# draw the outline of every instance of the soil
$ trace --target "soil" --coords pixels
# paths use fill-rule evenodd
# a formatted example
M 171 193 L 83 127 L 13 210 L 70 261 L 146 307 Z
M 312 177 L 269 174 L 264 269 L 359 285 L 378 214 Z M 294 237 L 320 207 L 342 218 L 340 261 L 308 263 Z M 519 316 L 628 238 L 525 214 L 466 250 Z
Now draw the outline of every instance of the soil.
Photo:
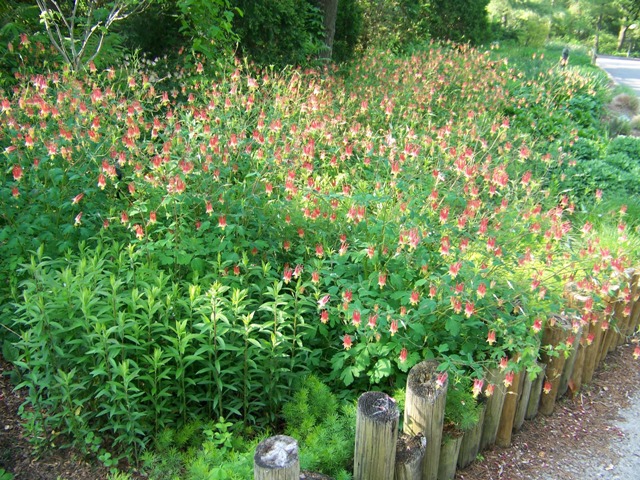
M 571 398 L 565 397 L 559 401 L 552 415 L 548 417 L 540 415 L 525 423 L 521 431 L 513 435 L 511 447 L 505 448 L 493 447 L 481 453 L 481 458 L 455 476 L 457 480 L 525 479 L 530 480 L 587 480 L 591 479 L 628 480 L 635 478 L 640 470 L 640 391 L 640 362 L 632 357 L 635 344 L 629 343 L 619 348 L 608 356 L 595 374 L 592 382 Z M 26 436 L 17 412 L 24 400 L 19 391 L 15 392 L 7 375 L 11 367 L 0 359 L 0 466 L 14 475 L 14 480 L 98 480 L 107 478 L 109 472 L 95 461 L 89 462 L 76 453 L 65 450 L 34 451 Z

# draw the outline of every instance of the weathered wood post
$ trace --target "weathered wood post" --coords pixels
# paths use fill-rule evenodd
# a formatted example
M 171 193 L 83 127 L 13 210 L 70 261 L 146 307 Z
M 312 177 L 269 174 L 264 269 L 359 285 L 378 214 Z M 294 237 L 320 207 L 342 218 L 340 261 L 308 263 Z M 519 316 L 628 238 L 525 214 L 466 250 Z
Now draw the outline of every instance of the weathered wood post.
M 445 434 L 441 445 L 440 456 L 438 466 L 438 471 L 437 480 L 453 480 L 455 476 L 458 456 L 463 438 L 462 432 L 457 432 L 457 435 Z
M 580 319 L 577 317 L 570 317 L 572 324 L 572 331 L 567 338 L 567 342 L 571 342 L 571 349 L 565 363 L 558 387 L 557 399 L 558 398 L 562 397 L 567 391 L 571 377 L 573 373 L 578 356 L 578 351 L 582 334 L 583 328 L 580 323 Z
M 629 335 L 633 334 L 638 327 L 640 322 L 640 269 L 635 269 L 632 278 L 631 305 L 631 311 L 629 325 Z
M 544 382 L 546 370 L 546 363 L 539 366 L 543 367 L 541 371 L 532 382 L 531 391 L 525 415 L 525 419 L 530 420 L 536 417 L 539 411 L 540 399 L 542 393 L 542 389 Z
M 382 392 L 366 392 L 359 397 L 358 401 L 356 423 L 356 432 L 354 458 L 354 480 L 388 480 L 393 478 L 395 469 L 396 445 L 398 436 L 399 416 L 399 411 L 395 400 Z
M 519 431 L 522 427 L 524 423 L 527 408 L 531 394 L 532 384 L 531 376 L 528 371 L 524 370 L 521 375 L 522 381 L 521 391 L 517 403 L 513 426 L 513 431 Z
M 506 393 L 501 415 L 496 436 L 496 444 L 502 447 L 506 447 L 510 446 L 518 400 L 521 390 L 521 384 L 520 380 L 523 372 L 514 372 L 510 382 L 506 387 Z
M 587 349 L 589 348 L 590 322 L 591 312 L 587 312 L 585 308 L 586 303 L 590 300 L 590 297 L 575 292 L 571 292 L 567 295 L 569 306 L 575 308 L 581 314 L 580 323 L 582 328 L 582 332 L 578 342 L 576 353 L 576 357 L 570 377 L 566 385 L 571 388 L 574 393 L 580 390 L 583 382 L 584 370 Z
M 478 422 L 475 427 L 465 432 L 461 445 L 458 457 L 458 461 L 457 464 L 459 469 L 463 469 L 474 461 L 479 453 L 486 406 L 486 402 L 484 402 L 480 409 Z
M 587 338 L 587 347 L 585 353 L 585 357 L 583 369 L 582 383 L 587 384 L 591 382 L 595 371 L 598 365 L 598 360 L 600 355 L 601 345 L 604 333 L 602 326 L 604 317 L 602 312 L 593 312 L 591 315 L 591 319 L 589 327 L 589 334 Z
M 395 480 L 421 480 L 422 476 L 422 464 L 426 449 L 427 441 L 424 435 L 420 434 L 413 436 L 402 433 L 398 438 L 396 452 Z
M 404 432 L 413 435 L 423 433 L 427 440 L 426 450 L 422 466 L 422 480 L 437 480 L 438 466 L 442 436 L 448 379 L 446 373 L 437 371 L 439 363 L 434 360 L 427 360 L 416 365 L 410 370 L 407 382 L 404 418 Z
M 554 349 L 561 344 L 565 344 L 572 327 L 571 322 L 566 316 L 553 316 L 550 317 L 544 330 L 542 345 L 542 360 L 546 365 L 545 380 L 545 384 L 548 388 L 543 388 L 543 393 L 540 400 L 539 413 L 546 415 L 551 415 L 554 409 L 561 377 L 566 360 L 564 353 L 555 351 L 550 355 L 545 347 L 550 347 Z
M 481 451 L 494 444 L 496 439 L 498 429 L 506 394 L 506 389 L 503 382 L 505 377 L 504 373 L 495 368 L 488 371 L 486 377 L 489 384 L 494 386 L 493 393 L 488 397 L 485 412 L 480 447 Z
M 283 435 L 277 435 L 266 439 L 259 443 L 254 454 L 254 480 L 299 480 L 300 474 L 300 469 L 298 453 L 298 444 L 296 440 L 291 437 Z

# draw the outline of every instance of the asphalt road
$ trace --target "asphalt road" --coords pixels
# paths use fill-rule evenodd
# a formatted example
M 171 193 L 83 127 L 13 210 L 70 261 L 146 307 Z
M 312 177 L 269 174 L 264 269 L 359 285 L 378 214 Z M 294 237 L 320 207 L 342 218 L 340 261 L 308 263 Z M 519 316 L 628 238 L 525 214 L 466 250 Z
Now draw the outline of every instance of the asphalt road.
M 633 88 L 637 95 L 640 96 L 640 59 L 635 59 L 622 57 L 602 56 L 598 56 L 596 63 L 599 67 L 606 71 L 616 84 L 624 85 Z

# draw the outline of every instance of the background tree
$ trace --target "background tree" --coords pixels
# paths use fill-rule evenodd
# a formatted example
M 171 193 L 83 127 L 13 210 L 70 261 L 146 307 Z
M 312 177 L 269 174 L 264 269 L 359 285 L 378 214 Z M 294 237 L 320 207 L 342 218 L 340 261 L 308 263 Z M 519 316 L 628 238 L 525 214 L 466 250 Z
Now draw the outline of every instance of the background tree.
M 623 47 L 628 29 L 633 24 L 640 18 L 640 0 L 617 0 L 615 3 L 617 4 L 621 12 L 620 25 L 618 36 L 618 41 L 616 49 L 617 51 L 621 51 Z
M 35 0 L 41 12 L 40 17 L 52 44 L 72 70 L 77 71 L 86 63 L 94 60 L 100 52 L 108 32 L 115 22 L 120 22 L 135 13 L 144 10 L 149 4 L 151 0 L 117 0 L 105 3 L 99 0 L 92 0 L 65 2 L 54 0 Z
M 488 17 L 487 6 L 490 0 L 431 0 L 428 9 L 428 29 L 433 38 L 450 40 L 456 42 L 463 42 L 480 43 L 488 37 Z

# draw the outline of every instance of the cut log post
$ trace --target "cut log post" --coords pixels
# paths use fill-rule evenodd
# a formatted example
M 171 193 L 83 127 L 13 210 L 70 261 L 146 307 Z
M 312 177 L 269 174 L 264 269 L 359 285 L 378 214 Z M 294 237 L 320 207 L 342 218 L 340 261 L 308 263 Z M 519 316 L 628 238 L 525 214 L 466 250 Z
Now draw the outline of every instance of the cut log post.
M 526 410 L 525 419 L 530 420 L 536 417 L 539 411 L 540 399 L 545 378 L 546 368 L 546 364 L 541 364 L 541 371 L 532 381 L 531 391 L 528 404 Z
M 407 382 L 404 418 L 404 432 L 411 435 L 423 433 L 428 441 L 422 467 L 423 480 L 437 480 L 437 475 L 444 418 L 444 414 L 448 381 L 445 373 L 437 371 L 439 363 L 433 359 L 419 363 L 410 370 Z
M 562 397 L 567 391 L 569 384 L 569 380 L 571 379 L 578 356 L 579 344 L 582 337 L 582 327 L 580 323 L 580 319 L 577 317 L 571 317 L 572 325 L 572 333 L 570 333 L 567 339 L 567 343 L 571 342 L 571 349 L 564 365 L 558 388 L 557 398 Z
M 399 435 L 397 442 L 395 470 L 395 480 L 421 480 L 422 476 L 422 464 L 426 450 L 427 440 L 421 433 L 417 435 L 413 436 L 404 433 Z
M 476 458 L 479 452 L 486 406 L 486 402 L 481 405 L 479 413 L 479 420 L 475 427 L 465 432 L 462 441 L 458 458 L 458 468 L 463 469 L 472 463 Z
M 587 347 L 585 355 L 585 364 L 583 370 L 583 384 L 587 384 L 591 383 L 595 371 L 599 363 L 600 353 L 602 349 L 603 336 L 605 332 L 603 329 L 604 315 L 602 311 L 598 311 L 593 313 L 589 327 L 589 335 L 592 339 L 591 344 Z
M 440 457 L 438 467 L 438 471 L 437 480 L 453 480 L 455 476 L 457 462 L 463 436 L 461 432 L 456 436 L 447 434 L 443 438 L 440 453 Z
M 551 415 L 554 409 L 558 393 L 560 381 L 566 360 L 564 353 L 555 351 L 550 355 L 546 347 L 550 347 L 554 349 L 559 345 L 565 344 L 572 327 L 571 322 L 566 316 L 551 316 L 545 328 L 542 343 L 543 348 L 541 357 L 543 362 L 547 365 L 545 373 L 545 383 L 550 388 L 542 394 L 539 407 L 539 413 L 546 415 Z
M 518 400 L 521 390 L 521 384 L 520 380 L 523 372 L 516 372 L 514 375 L 510 385 L 506 386 L 506 394 L 499 423 L 496 438 L 496 445 L 503 447 L 507 447 L 511 445 L 511 440 L 513 429 Z
M 586 355 L 586 351 L 588 347 L 588 339 L 590 331 L 589 323 L 583 324 L 577 347 L 577 354 L 571 375 L 568 384 L 569 388 L 571 388 L 573 395 L 581 389 Z
M 517 404 L 515 416 L 513 424 L 513 430 L 517 432 L 521 429 L 524 423 L 528 404 L 531 393 L 532 385 L 531 375 L 526 370 L 521 373 L 521 386 Z
M 354 461 L 354 480 L 387 480 L 393 478 L 395 467 L 396 444 L 398 435 L 399 411 L 395 400 L 382 392 L 366 392 L 358 399 Z
M 493 393 L 488 398 L 485 412 L 480 447 L 481 451 L 494 444 L 495 444 L 498 429 L 506 394 L 506 389 L 504 385 L 504 381 L 505 375 L 498 368 L 487 371 L 487 380 L 489 384 L 494 386 Z
M 254 480 L 299 480 L 300 476 L 300 468 L 298 454 L 298 444 L 296 440 L 291 437 L 283 435 L 277 435 L 266 439 L 259 443 L 256 449 L 254 457 Z

